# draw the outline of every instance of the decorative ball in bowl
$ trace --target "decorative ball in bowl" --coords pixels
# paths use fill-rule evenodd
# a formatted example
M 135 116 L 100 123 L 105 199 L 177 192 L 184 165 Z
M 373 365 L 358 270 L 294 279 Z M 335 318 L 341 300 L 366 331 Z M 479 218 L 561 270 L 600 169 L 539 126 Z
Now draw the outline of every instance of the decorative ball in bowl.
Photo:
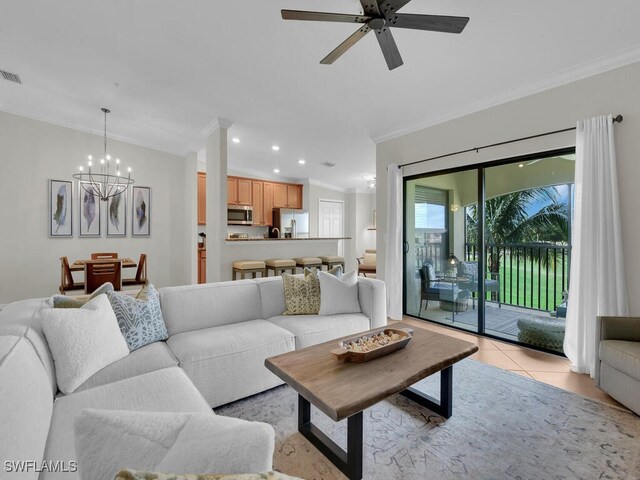
M 359 363 L 371 360 L 398 350 L 405 347 L 411 339 L 413 334 L 413 330 L 406 328 L 395 328 L 386 327 L 377 329 L 343 340 L 339 342 L 339 347 L 330 352 L 339 360 Z

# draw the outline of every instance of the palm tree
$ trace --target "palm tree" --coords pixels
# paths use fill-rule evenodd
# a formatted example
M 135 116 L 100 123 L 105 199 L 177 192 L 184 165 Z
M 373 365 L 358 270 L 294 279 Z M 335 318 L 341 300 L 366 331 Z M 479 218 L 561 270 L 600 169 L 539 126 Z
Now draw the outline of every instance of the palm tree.
M 486 200 L 484 206 L 485 244 L 489 246 L 508 244 L 523 244 L 540 243 L 567 244 L 569 236 L 569 213 L 567 204 L 558 201 L 558 191 L 553 187 L 540 187 L 532 189 L 511 193 Z M 472 205 L 466 208 L 467 236 L 466 243 L 475 244 L 477 240 L 478 211 L 476 205 Z M 489 248 L 488 263 L 491 272 L 499 272 L 501 260 L 500 249 Z M 546 262 L 546 257 L 541 260 Z

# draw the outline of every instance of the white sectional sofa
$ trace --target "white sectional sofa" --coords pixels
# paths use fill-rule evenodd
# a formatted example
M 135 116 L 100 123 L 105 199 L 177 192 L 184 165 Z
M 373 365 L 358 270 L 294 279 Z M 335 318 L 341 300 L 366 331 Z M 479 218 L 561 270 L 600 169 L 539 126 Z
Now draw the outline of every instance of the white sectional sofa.
M 0 462 L 0 479 L 26 478 L 30 479 L 79 478 L 75 472 L 40 472 L 44 462 L 67 470 L 76 460 L 73 437 L 74 419 L 86 408 L 116 410 L 213 413 L 212 408 L 258 393 L 283 383 L 263 366 L 267 357 L 343 336 L 386 325 L 386 298 L 384 282 L 358 277 L 358 292 L 362 313 L 330 316 L 284 316 L 284 295 L 281 277 L 160 289 L 162 310 L 169 335 L 167 342 L 157 342 L 143 347 L 98 372 L 69 396 L 58 393 L 54 363 L 40 324 L 39 311 L 46 307 L 43 299 L 26 300 L 7 305 L 0 313 Z M 219 472 L 228 472 L 232 469 L 248 472 L 266 471 L 272 468 L 274 433 L 270 426 L 255 422 L 249 424 L 238 419 L 238 430 L 235 438 L 212 439 L 211 454 L 220 458 Z M 8 472 L 21 461 L 34 461 L 23 473 Z M 234 445 L 233 452 L 227 451 L 229 445 Z M 143 470 L 152 466 L 138 465 Z

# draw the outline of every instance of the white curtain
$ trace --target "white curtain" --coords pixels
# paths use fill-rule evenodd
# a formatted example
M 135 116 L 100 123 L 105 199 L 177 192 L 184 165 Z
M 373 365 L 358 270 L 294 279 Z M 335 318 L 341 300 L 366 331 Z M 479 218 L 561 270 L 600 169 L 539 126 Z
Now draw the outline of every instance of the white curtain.
M 388 312 L 388 316 L 395 320 L 401 320 L 403 311 L 402 301 L 403 295 L 402 285 L 403 274 L 403 193 L 402 170 L 395 164 L 390 164 L 387 170 L 387 200 L 385 266 L 384 277 L 386 285 Z
M 572 233 L 573 242 L 569 294 L 564 351 L 571 362 L 573 371 L 594 375 L 597 356 L 596 317 L 600 315 L 628 315 L 628 304 L 621 236 L 615 149 L 612 116 L 601 116 L 578 122 L 576 142 L 575 189 L 575 209 Z

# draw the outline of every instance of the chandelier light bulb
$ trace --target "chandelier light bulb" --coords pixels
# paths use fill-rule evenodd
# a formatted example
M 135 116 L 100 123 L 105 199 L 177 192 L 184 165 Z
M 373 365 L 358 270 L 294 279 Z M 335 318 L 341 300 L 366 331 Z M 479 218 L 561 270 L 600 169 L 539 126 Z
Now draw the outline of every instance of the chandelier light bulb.
M 100 162 L 103 166 L 105 162 L 105 160 L 103 157 L 100 161 Z
M 111 157 L 108 153 L 106 156 L 107 161 L 111 160 Z
M 128 167 L 128 172 L 131 173 L 132 172 L 132 168 L 130 167 Z
M 92 159 L 92 155 L 88 155 L 88 160 L 91 161 Z
M 116 173 L 117 176 L 119 177 L 121 174 L 122 173 L 118 170 Z
M 116 164 L 120 165 L 118 164 L 120 164 L 120 160 L 118 157 L 116 160 Z
M 92 161 L 89 161 L 88 164 L 89 167 L 93 166 L 92 165 Z
M 81 166 L 83 165 L 79 166 L 79 171 L 81 171 L 82 173 L 83 169 L 83 166 Z

